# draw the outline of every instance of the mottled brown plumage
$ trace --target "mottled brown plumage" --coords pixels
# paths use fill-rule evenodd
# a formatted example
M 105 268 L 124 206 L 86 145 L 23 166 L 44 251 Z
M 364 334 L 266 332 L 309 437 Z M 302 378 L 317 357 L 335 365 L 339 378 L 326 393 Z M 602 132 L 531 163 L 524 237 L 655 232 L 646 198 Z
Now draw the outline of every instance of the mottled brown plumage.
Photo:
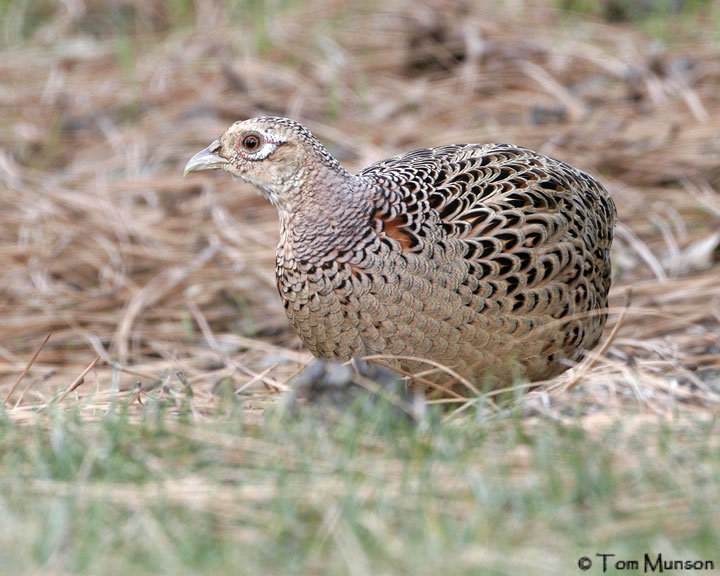
M 345 171 L 310 132 L 292 120 L 268 117 L 236 123 L 220 138 L 190 160 L 185 172 L 218 167 L 255 185 L 279 210 L 281 234 L 277 254 L 277 284 L 288 318 L 309 349 L 318 357 L 343 359 L 370 354 L 424 357 L 441 363 L 478 382 L 505 383 L 518 374 L 537 381 L 560 373 L 596 344 L 605 325 L 615 207 L 609 195 L 594 178 L 568 165 L 523 148 L 502 144 L 467 144 L 417 150 L 376 163 L 354 175 Z M 418 363 L 399 361 L 405 368 L 418 369 Z

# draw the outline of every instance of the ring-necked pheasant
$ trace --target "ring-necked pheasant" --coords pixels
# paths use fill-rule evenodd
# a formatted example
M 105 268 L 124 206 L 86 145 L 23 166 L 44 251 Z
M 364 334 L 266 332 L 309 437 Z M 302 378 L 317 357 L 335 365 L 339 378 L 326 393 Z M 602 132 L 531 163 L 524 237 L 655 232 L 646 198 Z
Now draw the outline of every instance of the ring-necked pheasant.
M 280 240 L 277 252 L 277 284 L 288 318 L 309 349 L 318 357 L 344 359 L 371 354 L 420 357 L 439 362 L 478 382 L 506 383 L 517 375 L 537 381 L 560 373 L 597 343 L 606 321 L 605 309 L 610 281 L 610 251 L 616 215 L 613 199 L 595 179 L 569 165 L 520 147 L 503 144 L 466 144 L 416 150 L 376 163 L 354 175 L 347 172 L 306 128 L 287 118 L 267 117 L 238 122 L 188 162 L 184 173 L 218 168 L 255 185 L 279 210 Z M 403 360 L 398 363 L 411 371 L 420 368 L 417 362 Z

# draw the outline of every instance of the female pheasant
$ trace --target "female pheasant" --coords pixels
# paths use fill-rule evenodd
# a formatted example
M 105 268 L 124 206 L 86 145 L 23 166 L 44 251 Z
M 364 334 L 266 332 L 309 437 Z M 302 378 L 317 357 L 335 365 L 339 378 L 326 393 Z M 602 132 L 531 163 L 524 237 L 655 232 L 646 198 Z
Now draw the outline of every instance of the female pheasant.
M 617 213 L 610 195 L 595 179 L 567 164 L 522 148 L 505 144 L 463 144 L 416 150 L 371 165 L 354 175 L 347 172 L 306 128 L 287 118 L 265 117 L 238 122 L 188 162 L 184 173 L 218 168 L 253 184 L 279 209 L 280 240 L 277 252 L 277 284 L 289 320 L 309 349 L 318 357 L 342 359 L 373 354 L 431 359 L 479 383 L 504 384 L 519 376 L 534 380 L 545 379 L 565 370 L 598 342 L 605 324 L 610 275 L 610 250 Z M 401 358 L 397 363 L 410 371 L 419 369 L 420 362 Z

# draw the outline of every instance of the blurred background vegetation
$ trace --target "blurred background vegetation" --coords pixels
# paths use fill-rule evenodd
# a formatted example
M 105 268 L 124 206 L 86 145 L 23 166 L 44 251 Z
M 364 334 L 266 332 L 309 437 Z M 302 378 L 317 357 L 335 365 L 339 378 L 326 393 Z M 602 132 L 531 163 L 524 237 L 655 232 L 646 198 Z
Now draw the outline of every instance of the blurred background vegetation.
M 720 3 L 712 0 L 483 0 L 284 1 L 0 0 L 0 393 L 5 402 L 0 422 L 0 571 L 11 573 L 195 573 L 212 570 L 290 573 L 574 573 L 579 555 L 660 553 L 677 558 L 711 558 L 720 548 L 720 463 L 716 425 L 720 385 Z M 289 116 L 307 125 L 350 170 L 416 147 L 462 142 L 512 142 L 561 159 L 596 175 L 613 195 L 619 212 L 608 342 L 593 363 L 550 382 L 540 390 L 429 407 L 428 421 L 418 427 L 399 421 L 390 407 L 333 414 L 330 429 L 308 414 L 288 423 L 273 415 L 291 377 L 310 360 L 284 317 L 273 280 L 277 222 L 274 209 L 249 187 L 211 173 L 180 178 L 187 159 L 238 119 L 267 114 Z

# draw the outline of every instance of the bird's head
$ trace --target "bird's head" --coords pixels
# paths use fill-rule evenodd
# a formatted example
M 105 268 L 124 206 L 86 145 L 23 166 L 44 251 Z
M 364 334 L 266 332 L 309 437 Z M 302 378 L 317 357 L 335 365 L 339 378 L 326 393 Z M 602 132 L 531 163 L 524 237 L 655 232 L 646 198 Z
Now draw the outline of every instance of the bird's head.
M 294 195 L 299 194 L 319 176 L 323 169 L 342 171 L 338 163 L 306 128 L 289 119 L 276 117 L 263 117 L 236 122 L 217 140 L 191 158 L 185 167 L 184 174 L 200 170 L 221 169 L 242 180 L 252 183 L 273 203 L 282 208 L 288 204 Z

